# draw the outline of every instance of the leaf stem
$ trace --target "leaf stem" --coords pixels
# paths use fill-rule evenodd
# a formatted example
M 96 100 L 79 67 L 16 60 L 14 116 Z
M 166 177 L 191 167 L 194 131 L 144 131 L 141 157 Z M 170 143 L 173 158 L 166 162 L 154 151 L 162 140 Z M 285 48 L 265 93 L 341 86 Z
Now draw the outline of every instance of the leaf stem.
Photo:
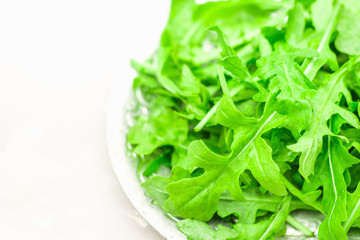
M 360 206 L 360 198 L 357 203 L 356 204 L 356 205 L 353 210 L 352 210 L 350 215 L 346 222 L 345 221 L 344 228 L 345 232 L 348 232 L 355 220 L 354 217 L 355 214 L 358 210 Z
M 338 1 L 333 11 L 329 21 L 328 25 L 320 42 L 319 45 L 316 50 L 321 55 L 327 44 L 328 46 L 330 39 L 331 35 L 335 22 L 336 19 L 340 9 L 341 3 L 341 1 Z M 319 57 L 315 57 L 311 60 L 307 59 L 306 58 L 301 67 L 303 70 L 305 75 L 312 81 L 315 76 L 318 70 L 315 68 L 320 68 L 321 66 L 320 67 L 315 65 L 318 60 L 319 62 Z
M 198 132 L 202 129 L 212 116 L 214 115 L 219 104 L 219 102 L 217 102 L 209 111 L 204 117 L 194 128 L 195 131 Z M 221 88 L 222 88 L 223 94 L 231 98 L 231 95 L 228 87 L 226 81 L 224 74 L 223 67 L 218 64 L 217 67 Z
M 194 128 L 195 131 L 198 132 L 203 128 L 210 119 L 215 113 L 219 104 L 219 102 L 218 102 L 213 105 L 213 106 L 207 113 L 204 117 Z M 236 87 L 230 91 L 230 95 L 231 97 L 234 96 L 242 90 L 244 88 L 241 86 L 237 86 L 239 87 Z
M 217 102 L 207 113 L 204 117 L 194 128 L 195 131 L 198 132 L 202 129 L 213 115 L 214 115 L 219 104 L 219 102 Z
M 230 97 L 231 97 L 228 86 L 226 80 L 224 73 L 223 67 L 218 64 L 217 67 L 217 69 L 219 77 L 221 87 L 224 95 Z
M 287 220 L 287 221 L 291 226 L 305 234 L 305 235 L 309 237 L 314 235 L 314 232 L 313 232 L 308 228 L 296 219 L 290 215 L 288 215 Z
M 309 201 L 301 191 L 296 188 L 293 184 L 282 175 L 280 175 L 280 178 L 285 184 L 290 193 L 297 197 L 299 199 L 305 204 L 319 211 L 324 214 L 325 214 L 325 212 L 323 208 L 319 202 L 317 201 Z
M 268 227 L 265 232 L 261 237 L 260 240 L 264 240 L 268 238 L 270 234 L 271 231 L 273 230 L 274 226 L 281 216 L 282 212 L 283 212 L 286 205 L 290 200 L 291 202 L 291 196 L 289 195 L 287 195 L 282 202 L 280 208 L 276 214 L 274 218 L 271 222 L 271 223 Z

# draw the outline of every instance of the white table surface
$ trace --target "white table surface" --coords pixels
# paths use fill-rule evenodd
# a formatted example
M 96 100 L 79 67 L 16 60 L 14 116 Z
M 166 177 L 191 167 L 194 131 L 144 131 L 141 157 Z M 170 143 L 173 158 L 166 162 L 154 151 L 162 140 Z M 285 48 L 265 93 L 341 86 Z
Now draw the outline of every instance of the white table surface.
M 3 0 L 0 3 L 0 239 L 9 240 L 31 240 L 54 239 L 79 240 L 146 239 L 153 240 L 163 239 L 139 215 L 125 196 L 114 174 L 109 160 L 105 138 L 105 121 L 107 104 L 113 81 L 131 81 L 131 79 L 122 79 L 123 72 L 130 71 L 129 58 L 142 59 L 150 55 L 158 43 L 159 35 L 167 19 L 169 0 L 147 1 L 143 0 Z

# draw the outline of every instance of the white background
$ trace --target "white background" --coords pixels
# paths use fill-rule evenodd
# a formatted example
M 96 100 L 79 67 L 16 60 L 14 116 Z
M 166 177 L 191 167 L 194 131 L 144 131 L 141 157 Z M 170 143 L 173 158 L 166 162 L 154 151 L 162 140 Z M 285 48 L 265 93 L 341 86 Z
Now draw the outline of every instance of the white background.
M 130 71 L 129 58 L 143 59 L 150 55 L 157 46 L 160 33 L 166 21 L 170 2 L 166 0 L 127 0 L 0 0 L 0 239 L 11 240 L 74 239 L 78 240 L 117 239 L 162 239 L 159 235 L 140 217 L 125 196 L 112 170 L 108 157 L 105 135 L 105 124 L 106 108 L 113 81 L 133 81 L 122 77 Z

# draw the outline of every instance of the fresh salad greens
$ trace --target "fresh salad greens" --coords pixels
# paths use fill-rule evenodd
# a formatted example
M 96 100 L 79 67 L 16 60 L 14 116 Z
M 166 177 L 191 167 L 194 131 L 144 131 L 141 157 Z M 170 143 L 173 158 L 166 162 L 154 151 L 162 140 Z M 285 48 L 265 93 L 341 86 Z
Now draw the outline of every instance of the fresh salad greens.
M 138 74 L 133 83 L 133 88 L 140 107 L 146 110 L 135 116 L 135 122 L 129 129 L 127 137 L 131 152 L 136 154 L 139 161 L 138 175 L 146 192 L 165 213 L 178 218 L 178 229 L 191 240 L 224 239 L 244 239 L 265 240 L 286 234 L 286 222 L 310 237 L 313 233 L 291 215 L 293 211 L 315 211 L 325 215 L 319 229 L 317 238 L 327 240 L 346 240 L 350 229 L 360 227 L 360 37 L 360 0 L 241 0 L 213 1 L 199 4 L 192 0 L 173 0 L 168 22 L 161 36 L 160 44 L 154 56 L 144 62 L 131 61 Z

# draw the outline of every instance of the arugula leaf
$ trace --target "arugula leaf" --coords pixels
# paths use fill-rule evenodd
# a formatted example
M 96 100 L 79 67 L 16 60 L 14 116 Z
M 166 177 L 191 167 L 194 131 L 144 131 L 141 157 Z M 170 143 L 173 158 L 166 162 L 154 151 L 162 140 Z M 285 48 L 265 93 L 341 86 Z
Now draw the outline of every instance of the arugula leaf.
M 354 13 L 349 10 L 342 8 L 339 14 L 339 19 L 336 28 L 338 32 L 338 35 L 335 41 L 335 45 L 338 50 L 349 55 L 360 55 L 360 17 L 359 13 Z M 350 9 L 354 8 L 352 5 Z
M 221 29 L 217 26 L 213 26 L 209 30 L 216 31 L 218 35 L 219 43 L 222 49 L 221 56 L 225 58 L 220 61 L 224 68 L 228 71 L 235 75 L 233 76 L 239 77 L 246 82 L 255 89 L 259 91 L 259 92 L 254 98 L 261 101 L 265 100 L 267 96 L 266 90 L 262 86 L 252 79 L 251 75 L 249 71 L 242 63 L 234 49 L 230 45 L 227 40 L 225 35 Z M 202 127 L 206 124 L 215 113 L 218 107 L 219 102 L 217 102 L 209 111 L 204 117 L 195 127 L 195 131 L 200 131 Z M 224 90 L 225 88 L 226 95 L 229 97 L 235 96 L 240 89 L 238 88 L 233 91 L 229 91 L 222 72 L 219 75 L 221 85 Z M 222 70 L 219 66 L 217 68 L 219 73 L 219 69 Z
M 189 31 L 187 30 L 192 27 L 194 23 L 193 18 L 193 12 L 196 6 L 195 1 L 193 0 L 173 0 L 171 3 L 171 7 L 168 21 L 166 25 L 165 32 L 168 31 L 171 35 L 175 42 L 179 43 L 183 41 L 184 37 L 184 32 L 185 32 Z
M 169 152 L 166 152 L 164 153 L 155 159 L 150 162 L 146 168 L 143 173 L 143 176 L 148 177 L 155 173 L 157 173 L 160 167 L 160 165 L 163 165 L 170 166 L 170 161 Z
M 333 7 L 334 0 L 316 0 L 311 6 L 312 22 L 314 26 L 317 30 L 323 30 L 327 27 L 332 15 Z
M 185 218 L 194 218 L 200 220 L 206 221 L 210 219 L 216 211 L 218 201 L 222 192 L 228 189 L 236 199 L 244 199 L 240 188 L 239 181 L 240 176 L 247 168 L 251 171 L 257 181 L 266 189 L 278 195 L 286 195 L 285 185 L 279 180 L 280 172 L 278 167 L 271 157 L 271 149 L 260 135 L 269 127 L 271 123 L 277 122 L 275 113 L 266 109 L 261 119 L 257 120 L 247 118 L 233 108 L 232 112 L 245 120 L 234 125 L 230 116 L 224 115 L 221 106 L 229 106 L 229 104 L 220 104 L 218 119 L 220 123 L 234 129 L 234 138 L 231 148 L 231 153 L 227 156 L 222 156 L 214 153 L 207 148 L 203 141 L 194 141 L 190 144 L 188 149 L 190 158 L 197 167 L 204 169 L 204 174 L 195 178 L 186 179 L 167 185 L 165 189 L 169 194 L 169 199 L 165 202 L 166 210 L 171 214 Z M 222 101 L 226 101 L 226 97 L 224 97 Z M 249 124 L 242 126 L 238 124 Z M 206 204 L 203 202 L 206 198 Z
M 289 11 L 289 17 L 287 25 L 287 29 L 286 31 L 285 38 L 288 44 L 292 46 L 299 46 L 303 39 L 303 33 L 305 28 L 305 24 L 304 9 L 302 5 L 298 3 L 294 6 L 294 8 Z
M 186 178 L 190 178 L 191 176 L 188 171 L 185 170 L 179 167 L 174 167 L 170 176 L 170 177 L 166 178 L 161 176 L 155 176 L 142 183 L 142 186 L 145 190 L 148 195 L 153 199 L 154 203 L 163 209 L 164 209 L 164 203 L 167 199 L 168 198 L 168 194 L 164 191 L 165 186 L 172 182 L 178 181 L 178 180 Z
M 223 51 L 221 53 L 222 58 L 220 62 L 228 72 L 235 76 L 233 77 L 239 78 L 247 83 L 259 92 L 253 97 L 258 101 L 265 101 L 268 95 L 265 88 L 255 81 L 251 75 L 248 68 L 246 68 L 235 51 L 228 42 L 226 37 L 222 30 L 217 26 L 213 26 L 209 30 L 216 31 L 218 35 L 219 43 Z
M 317 162 L 317 171 L 314 176 L 311 177 L 310 182 L 312 183 L 305 183 L 304 186 L 305 191 L 317 189 L 318 187 L 323 186 L 323 195 L 322 204 L 326 211 L 327 215 L 324 221 L 320 226 L 319 233 L 326 239 L 347 239 L 345 231 L 341 224 L 341 223 L 347 219 L 346 202 L 346 185 L 343 172 L 354 164 L 359 162 L 360 160 L 350 155 L 339 139 L 334 137 L 328 136 L 328 140 L 326 145 L 324 145 L 324 150 Z
M 237 223 L 234 227 L 239 233 L 240 231 L 239 239 L 259 240 L 263 240 L 267 239 L 275 233 L 280 230 L 283 225 L 286 221 L 286 219 L 289 213 L 289 209 L 291 200 L 291 196 L 286 196 L 281 204 L 279 204 L 279 208 L 277 212 L 273 214 L 270 218 L 255 224 L 249 224 Z
M 309 81 L 307 77 L 302 72 L 299 65 L 294 61 L 295 56 L 291 54 L 282 53 L 277 51 L 272 54 L 258 60 L 257 65 L 259 69 L 259 74 L 262 78 L 267 79 L 271 78 L 269 88 L 274 92 L 281 90 L 280 94 L 278 95 L 278 99 L 290 99 L 293 101 L 300 99 L 311 99 L 317 89 L 315 85 Z M 314 55 L 310 55 L 310 57 L 314 57 Z
M 352 193 L 347 193 L 347 208 L 348 218 L 345 223 L 344 226 L 344 228 L 345 232 L 349 232 L 348 231 L 355 221 L 360 218 L 360 183 L 359 183 L 355 191 L 351 194 Z
M 360 11 L 360 5 L 359 1 L 355 0 L 346 0 L 348 1 L 343 1 L 343 3 L 345 7 L 353 12 L 355 12 L 355 13 Z
M 313 110 L 313 115 L 311 122 L 310 129 L 304 133 L 296 144 L 288 146 L 292 151 L 301 152 L 299 172 L 307 179 L 310 175 L 314 173 L 314 166 L 317 158 L 322 149 L 323 141 L 323 137 L 327 135 L 333 135 L 327 125 L 328 120 L 334 115 L 339 114 L 348 123 L 355 127 L 360 127 L 359 119 L 351 112 L 337 105 L 340 99 L 341 94 L 345 96 L 349 102 L 351 100 L 351 96 L 343 81 L 347 69 L 344 65 L 340 70 L 333 74 L 329 80 L 321 86 L 312 100 L 311 103 Z
M 196 78 L 193 74 L 191 70 L 187 65 L 183 65 L 182 71 L 182 75 L 180 84 L 179 84 L 182 89 L 182 91 L 180 94 L 184 96 L 198 96 L 201 92 L 201 85 L 200 80 Z
M 191 163 L 188 158 L 187 148 L 181 147 L 183 146 L 177 146 L 179 147 L 175 147 L 174 150 L 171 155 L 171 166 L 173 167 L 178 166 L 184 169 L 191 171 L 193 168 L 192 164 Z
M 277 52 L 258 60 L 257 63 L 259 70 L 259 75 L 264 79 L 270 79 L 269 90 L 270 88 L 273 94 L 281 90 L 277 98 L 281 107 L 277 108 L 278 112 L 285 114 L 289 112 L 289 109 L 294 109 L 295 106 L 302 109 L 301 113 L 304 117 L 297 120 L 306 119 L 310 119 L 312 115 L 311 106 L 309 101 L 315 93 L 316 87 L 313 83 L 311 83 L 303 73 L 298 65 L 294 60 L 294 55 Z M 309 123 L 306 121 L 297 121 L 298 131 L 297 136 L 301 130 L 309 129 Z
M 278 196 L 268 193 L 261 193 L 258 189 L 254 188 L 250 188 L 243 191 L 245 201 L 237 201 L 233 198 L 225 194 L 222 194 L 218 206 L 217 213 L 220 217 L 224 218 L 232 214 L 236 215 L 239 223 L 243 223 L 250 224 L 255 223 L 256 218 L 260 211 L 276 212 L 280 203 L 283 201 L 283 197 Z M 291 212 L 292 211 L 298 209 L 312 209 L 312 208 L 302 203 L 302 201 L 297 200 L 293 199 L 289 208 Z
M 288 1 L 281 2 L 274 0 L 236 0 L 230 1 L 209 2 L 198 6 L 194 13 L 194 19 L 208 27 L 215 25 L 219 26 L 227 32 L 228 29 L 232 30 L 232 34 L 235 38 L 242 31 L 244 35 L 249 35 L 254 31 L 265 25 L 271 24 L 275 24 L 281 21 L 287 9 L 285 8 L 289 5 Z M 200 28 L 200 24 L 198 24 L 193 26 L 190 32 L 190 36 L 198 32 Z M 278 10 L 278 16 L 275 18 L 270 15 Z M 238 30 L 234 30 L 234 23 L 237 22 Z M 253 18 L 255 13 L 258 17 Z M 252 21 L 247 21 L 248 19 L 252 19 Z M 189 35 L 186 39 L 190 39 Z
M 289 181 L 285 178 L 286 177 L 281 176 L 281 179 L 285 184 L 290 193 L 291 193 L 299 199 L 304 203 L 323 213 L 325 213 L 325 211 L 319 202 L 315 201 L 320 197 L 321 194 L 321 192 L 320 190 L 310 191 L 306 193 L 304 193 L 299 190 Z
M 137 121 L 129 130 L 127 135 L 127 139 L 129 143 L 135 145 L 133 152 L 137 154 L 148 154 L 153 152 L 157 148 L 161 146 L 168 145 L 177 145 L 182 143 L 186 141 L 187 137 L 188 129 L 188 122 L 176 115 L 172 110 L 166 110 L 158 116 L 149 115 L 151 116 L 144 116 L 140 117 Z M 168 126 L 168 128 L 164 130 L 164 126 Z M 137 133 L 141 132 L 141 134 Z
M 338 64 L 336 59 L 336 55 L 331 50 L 329 46 L 331 37 L 341 5 L 341 1 L 338 1 L 333 8 L 333 0 L 317 0 L 311 7 L 312 17 L 312 21 L 317 31 L 321 33 L 318 44 L 316 49 L 320 56 L 316 57 L 311 60 L 307 59 L 302 63 L 302 69 L 305 75 L 312 81 L 319 70 L 326 62 L 332 70 L 336 70 L 338 68 Z

